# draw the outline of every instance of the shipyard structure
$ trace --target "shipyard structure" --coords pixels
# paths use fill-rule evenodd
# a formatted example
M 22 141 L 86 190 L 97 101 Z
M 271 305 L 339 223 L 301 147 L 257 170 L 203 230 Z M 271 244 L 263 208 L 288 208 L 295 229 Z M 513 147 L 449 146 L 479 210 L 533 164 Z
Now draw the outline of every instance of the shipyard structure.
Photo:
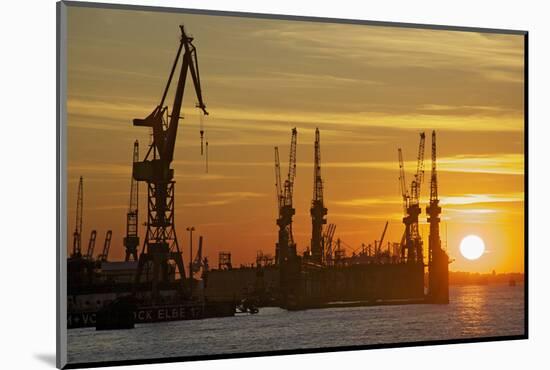
M 379 239 L 347 255 L 344 241 L 337 237 L 335 224 L 327 222 L 329 211 L 325 204 L 323 180 L 321 173 L 321 136 L 318 128 L 315 132 L 314 143 L 313 192 L 310 210 L 311 222 L 311 241 L 305 251 L 299 253 L 293 234 L 293 193 L 296 174 L 296 151 L 298 131 L 295 127 L 291 132 L 288 172 L 283 180 L 278 146 L 274 148 L 277 218 L 274 224 L 277 236 L 271 253 L 258 252 L 255 264 L 234 268 L 229 251 L 219 253 L 217 268 L 210 268 L 207 256 L 203 257 L 203 236 L 199 236 L 198 250 L 193 254 L 193 226 L 186 227 L 189 237 L 187 264 L 176 230 L 175 183 L 172 164 L 187 78 L 191 77 L 201 118 L 201 155 L 205 156 L 208 171 L 208 143 L 202 123 L 202 117 L 208 115 L 202 94 L 197 53 L 191 38 L 180 25 L 180 40 L 174 61 L 160 101 L 147 117 L 133 120 L 133 126 L 150 129 L 152 139 L 144 158 L 140 159 L 138 141 L 133 144 L 132 155 L 129 205 L 126 217 L 126 235 L 122 238 L 125 251 L 125 261 L 112 261 L 109 257 L 113 233 L 107 229 L 101 252 L 95 253 L 97 230 L 91 231 L 87 249 L 83 248 L 84 181 L 81 176 L 78 185 L 76 215 L 72 252 L 67 260 L 68 328 L 92 326 L 104 329 L 132 327 L 134 322 L 142 323 L 227 316 L 237 313 L 252 314 L 258 312 L 257 306 L 279 306 L 290 310 L 342 306 L 420 303 L 448 303 L 448 256 L 442 246 L 439 230 L 441 208 L 439 204 L 436 159 L 436 134 L 432 131 L 430 197 L 426 212 L 430 229 L 427 249 L 419 232 L 419 218 L 422 212 L 420 197 L 424 176 L 425 133 L 421 133 L 415 175 L 410 184 L 406 181 L 402 150 L 398 149 L 399 178 L 403 203 L 403 233 L 400 242 L 386 241 L 387 221 Z M 139 237 L 139 183 L 146 185 L 146 213 L 144 238 Z M 171 108 L 165 103 L 171 84 L 180 67 Z M 427 292 L 424 281 L 426 266 L 428 274 Z
M 324 202 L 321 157 L 320 132 L 316 129 L 314 144 L 313 193 L 310 211 L 312 228 L 310 246 L 300 255 L 297 250 L 293 235 L 292 220 L 295 210 L 293 206 L 293 190 L 296 173 L 296 159 L 297 129 L 292 129 L 287 178 L 282 181 L 279 151 L 275 146 L 275 170 L 278 217 L 276 221 L 278 236 L 274 250 L 274 257 L 259 252 L 254 266 L 232 268 L 229 252 L 220 252 L 218 269 L 208 271 L 204 279 L 205 295 L 213 300 L 241 299 L 254 296 L 263 305 L 275 304 L 288 309 L 300 309 L 346 305 L 402 304 L 411 303 L 449 303 L 448 272 L 449 259 L 441 243 L 439 227 L 441 209 L 439 205 L 436 160 L 436 133 L 432 132 L 430 199 L 426 209 L 430 231 L 426 259 L 424 255 L 424 244 L 419 231 L 420 197 L 424 174 L 425 133 L 421 133 L 417 159 L 417 168 L 410 186 L 406 182 L 402 151 L 398 148 L 399 178 L 402 193 L 404 230 L 400 242 L 385 242 L 388 221 L 379 239 L 368 245 L 362 245 L 360 251 L 347 256 L 341 240 L 335 237 L 336 224 L 327 224 L 328 210 Z M 426 266 L 428 271 L 427 294 L 425 290 L 424 277 Z

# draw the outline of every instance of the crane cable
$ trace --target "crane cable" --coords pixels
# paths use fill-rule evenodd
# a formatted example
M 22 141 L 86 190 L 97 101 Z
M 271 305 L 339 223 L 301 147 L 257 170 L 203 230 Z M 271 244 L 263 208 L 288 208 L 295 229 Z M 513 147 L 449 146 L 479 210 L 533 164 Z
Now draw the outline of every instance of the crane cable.
M 204 131 L 203 112 L 200 112 L 199 115 L 200 134 L 201 146 L 201 156 L 202 156 L 204 152 L 203 148 L 204 136 Z

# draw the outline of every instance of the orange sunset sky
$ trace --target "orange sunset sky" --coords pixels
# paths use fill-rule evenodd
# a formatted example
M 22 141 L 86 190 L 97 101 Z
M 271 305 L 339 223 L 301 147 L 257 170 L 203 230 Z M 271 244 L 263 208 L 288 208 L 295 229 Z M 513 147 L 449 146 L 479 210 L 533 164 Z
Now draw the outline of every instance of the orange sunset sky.
M 277 233 L 273 146 L 280 146 L 283 176 L 287 170 L 291 127 L 297 127 L 298 135 L 294 230 L 299 252 L 308 248 L 311 231 L 310 207 L 313 187 L 313 144 L 315 127 L 321 130 L 322 171 L 329 222 L 337 225 L 336 236 L 342 239 L 349 253 L 379 238 L 387 219 L 389 224 L 386 240 L 399 241 L 403 232 L 402 207 L 398 179 L 397 147 L 402 147 L 409 184 L 416 164 L 419 131 L 426 131 L 426 171 L 421 200 L 424 209 L 429 196 L 431 129 L 438 132 L 439 191 L 442 207 L 442 239 L 453 261 L 451 270 L 483 272 L 524 272 L 524 36 L 372 26 L 68 7 L 68 232 L 73 232 L 78 176 L 84 176 L 84 250 L 91 230 L 98 230 L 96 252 L 101 250 L 106 230 L 113 229 L 112 259 L 122 259 L 131 170 L 132 144 L 138 138 L 144 156 L 149 139 L 148 129 L 132 126 L 132 119 L 146 117 L 159 102 L 179 41 L 179 23 L 194 37 L 199 59 L 203 96 L 210 114 L 204 121 L 209 147 L 209 173 L 205 173 L 205 162 L 200 153 L 199 118 L 194 92 L 188 79 L 174 162 L 176 185 L 176 229 L 187 262 L 189 241 L 185 228 L 192 224 L 205 239 L 205 252 L 215 267 L 219 250 L 231 250 L 234 264 L 254 262 L 257 250 L 274 254 Z M 469 233 L 483 237 L 488 251 L 477 261 L 468 261 L 459 254 L 459 241 Z M 140 185 L 140 219 L 145 221 L 145 184 Z M 421 231 L 426 241 L 428 232 L 423 209 Z

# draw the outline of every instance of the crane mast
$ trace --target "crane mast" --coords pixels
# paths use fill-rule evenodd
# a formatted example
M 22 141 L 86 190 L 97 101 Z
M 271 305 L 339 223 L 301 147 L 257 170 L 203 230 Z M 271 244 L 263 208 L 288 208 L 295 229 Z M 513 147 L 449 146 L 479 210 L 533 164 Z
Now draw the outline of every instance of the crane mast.
M 277 221 L 277 225 L 279 226 L 278 239 L 276 246 L 276 263 L 280 264 L 286 261 L 290 258 L 296 255 L 296 246 L 294 242 L 292 230 L 292 218 L 295 213 L 293 206 L 293 191 L 294 181 L 296 174 L 296 158 L 297 132 L 296 128 L 292 128 L 292 133 L 289 158 L 289 168 L 287 177 L 281 189 L 280 166 L 278 152 L 278 147 L 275 151 L 275 164 L 276 184 L 279 202 L 279 213 Z
M 138 212 L 139 208 L 138 204 L 139 196 L 139 182 L 131 175 L 130 194 L 129 207 L 127 212 L 126 235 L 123 241 L 126 250 L 125 261 L 129 261 L 131 257 L 134 261 L 138 261 L 138 254 L 137 252 L 140 241 L 138 230 Z M 138 163 L 139 161 L 139 143 L 137 139 L 133 146 L 133 164 Z
M 323 263 L 324 249 L 322 239 L 323 225 L 327 223 L 326 217 L 328 210 L 324 205 L 323 192 L 323 183 L 321 175 L 321 164 L 320 141 L 320 135 L 318 127 L 315 132 L 314 157 L 313 190 L 313 198 L 310 212 L 312 219 L 312 231 L 311 244 L 312 260 L 316 263 L 320 264 Z
M 83 212 L 83 178 L 84 177 L 80 176 L 77 195 L 76 219 L 75 224 L 75 230 L 73 234 L 73 250 L 72 257 L 80 257 L 82 254 L 82 234 Z
M 179 247 L 174 224 L 175 185 L 174 176 L 174 170 L 170 168 L 173 158 L 177 131 L 181 114 L 187 75 L 191 75 L 197 99 L 196 107 L 200 109 L 207 116 L 206 106 L 203 101 L 196 48 L 193 44 L 193 38 L 186 34 L 184 27 L 180 25 L 181 39 L 170 74 L 160 102 L 145 119 L 134 119 L 133 125 L 152 128 L 153 140 L 143 161 L 134 163 L 133 170 L 133 179 L 146 182 L 148 190 L 146 234 L 139 260 L 135 281 L 137 286 L 146 265 L 152 265 L 152 297 L 155 302 L 159 296 L 158 286 L 161 281 L 168 281 L 169 262 L 173 261 L 177 267 L 181 293 L 184 293 L 185 270 L 181 251 Z M 180 72 L 171 111 L 164 104 L 173 77 L 180 58 L 181 62 Z

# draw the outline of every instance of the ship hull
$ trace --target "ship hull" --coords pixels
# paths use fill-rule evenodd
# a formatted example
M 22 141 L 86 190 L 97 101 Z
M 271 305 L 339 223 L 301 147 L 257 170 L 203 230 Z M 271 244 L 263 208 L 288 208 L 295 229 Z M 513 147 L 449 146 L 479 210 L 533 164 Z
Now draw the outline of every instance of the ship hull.
M 155 305 L 141 306 L 132 312 L 133 318 L 135 324 L 141 324 L 172 321 L 205 319 L 209 318 L 234 316 L 235 312 L 235 304 L 231 302 L 217 302 L 213 303 L 191 303 L 163 305 Z M 89 327 L 96 327 L 98 319 L 98 311 L 74 311 L 67 314 L 67 328 L 71 329 Z

